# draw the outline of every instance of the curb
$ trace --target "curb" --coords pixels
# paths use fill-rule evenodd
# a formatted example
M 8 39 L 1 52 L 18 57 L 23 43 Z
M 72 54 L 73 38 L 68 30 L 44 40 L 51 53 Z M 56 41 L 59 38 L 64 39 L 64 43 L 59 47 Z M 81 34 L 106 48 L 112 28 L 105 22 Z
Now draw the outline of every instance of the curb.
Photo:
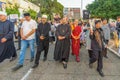
M 112 52 L 120 58 L 120 54 L 114 50 L 109 47 L 108 46 L 108 50 Z

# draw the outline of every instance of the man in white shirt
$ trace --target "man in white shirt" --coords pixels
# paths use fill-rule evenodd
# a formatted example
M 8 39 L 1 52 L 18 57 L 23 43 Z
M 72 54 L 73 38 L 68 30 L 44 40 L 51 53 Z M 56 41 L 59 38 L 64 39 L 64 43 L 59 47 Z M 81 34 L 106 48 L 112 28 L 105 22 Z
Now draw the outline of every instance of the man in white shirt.
M 25 20 L 22 25 L 21 28 L 20 32 L 21 36 L 21 49 L 19 58 L 18 65 L 13 68 L 13 71 L 15 71 L 21 68 L 22 66 L 23 68 L 23 66 L 25 55 L 26 50 L 29 44 L 31 52 L 31 57 L 30 61 L 31 63 L 34 59 L 34 55 L 35 51 L 34 46 L 35 36 L 35 32 L 37 27 L 37 23 L 33 20 L 32 21 L 31 17 L 29 13 L 26 13 L 24 14 Z

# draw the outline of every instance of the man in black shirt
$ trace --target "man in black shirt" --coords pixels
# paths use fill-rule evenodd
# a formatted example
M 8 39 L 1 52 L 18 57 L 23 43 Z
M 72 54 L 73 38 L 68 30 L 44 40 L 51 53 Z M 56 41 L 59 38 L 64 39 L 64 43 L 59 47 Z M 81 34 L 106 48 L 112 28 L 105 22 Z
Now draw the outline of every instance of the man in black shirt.
M 32 68 L 34 68 L 38 67 L 39 63 L 40 56 L 42 51 L 44 50 L 44 57 L 43 61 L 46 61 L 47 60 L 47 56 L 49 48 L 49 37 L 50 25 L 47 21 L 47 17 L 48 16 L 44 15 L 42 17 L 42 22 L 38 25 L 37 32 L 37 36 L 39 39 L 38 43 L 39 41 L 39 43 L 37 47 L 37 51 L 35 61 L 35 63 Z

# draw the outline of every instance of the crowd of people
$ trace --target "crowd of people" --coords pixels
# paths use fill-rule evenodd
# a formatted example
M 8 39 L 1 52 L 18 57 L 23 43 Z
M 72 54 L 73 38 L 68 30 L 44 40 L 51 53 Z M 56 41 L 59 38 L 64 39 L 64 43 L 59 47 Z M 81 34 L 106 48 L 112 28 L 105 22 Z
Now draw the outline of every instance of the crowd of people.
M 116 47 L 118 48 L 119 44 L 118 43 L 120 36 L 120 17 L 117 17 L 117 23 L 114 22 L 108 23 L 108 19 L 104 18 L 100 20 L 96 20 L 92 21 L 92 19 L 90 19 L 86 22 L 79 21 L 78 19 L 73 20 L 75 21 L 70 20 L 69 21 L 67 17 L 60 18 L 59 16 L 55 17 L 53 21 L 49 21 L 47 20 L 48 16 L 46 15 L 42 15 L 42 17 L 38 17 L 37 21 L 33 20 L 30 15 L 30 13 L 24 13 L 24 17 L 19 19 L 19 24 L 16 22 L 13 23 L 8 20 L 7 19 L 7 13 L 0 11 L 0 62 L 2 62 L 6 59 L 10 59 L 11 62 L 17 58 L 16 47 L 15 49 L 14 40 L 14 35 L 17 40 L 18 38 L 18 48 L 17 50 L 20 50 L 20 54 L 18 58 L 18 62 L 16 66 L 11 69 L 14 71 L 15 71 L 23 67 L 25 58 L 26 51 L 29 46 L 30 48 L 30 53 L 31 51 L 30 58 L 30 62 L 33 62 L 34 60 L 34 64 L 32 67 L 33 69 L 38 67 L 41 54 L 42 51 L 44 51 L 44 57 L 43 61 L 45 61 L 47 60 L 47 56 L 49 52 L 49 43 L 55 44 L 54 55 L 54 60 L 59 62 L 63 64 L 64 69 L 68 68 L 67 67 L 67 63 L 69 62 L 70 49 L 72 50 L 71 54 L 76 57 L 75 58 L 76 62 L 80 62 L 80 52 L 81 46 L 85 46 L 88 51 L 89 57 L 89 67 L 92 68 L 93 68 L 93 62 L 94 64 L 97 60 L 97 70 L 102 77 L 104 77 L 104 74 L 102 70 L 103 66 L 103 57 L 108 58 L 107 51 L 108 44 L 112 36 L 113 40 L 114 39 Z M 35 49 L 35 44 L 36 42 L 37 50 L 36 52 Z M 119 52 L 120 54 L 120 50 L 119 48 Z

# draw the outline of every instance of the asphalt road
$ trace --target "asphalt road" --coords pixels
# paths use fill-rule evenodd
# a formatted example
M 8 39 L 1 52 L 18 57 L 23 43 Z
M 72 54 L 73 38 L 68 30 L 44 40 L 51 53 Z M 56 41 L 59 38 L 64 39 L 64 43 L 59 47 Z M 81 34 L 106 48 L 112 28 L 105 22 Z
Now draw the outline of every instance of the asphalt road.
M 67 69 L 63 69 L 63 65 L 58 62 L 55 62 L 53 59 L 54 45 L 53 43 L 50 47 L 48 56 L 48 60 L 45 62 L 42 61 L 43 57 L 43 55 L 41 55 L 41 58 L 39 67 L 33 70 L 30 69 L 33 64 L 34 63 L 30 63 L 29 58 L 30 60 L 30 52 L 29 47 L 27 50 L 26 57 L 24 65 L 24 67 L 19 70 L 15 72 L 12 72 L 11 69 L 13 67 L 16 65 L 18 60 L 12 61 L 14 62 L 9 62 L 9 60 L 6 60 L 2 63 L 0 63 L 0 80 L 32 80 L 120 80 L 120 58 L 117 57 L 117 56 L 110 52 L 108 52 L 108 57 L 110 58 L 106 59 L 104 57 L 104 66 L 103 71 L 105 75 L 105 77 L 104 78 L 100 77 L 96 70 L 97 65 L 96 64 L 95 62 L 94 67 L 95 68 L 91 69 L 89 68 L 88 63 L 88 54 L 86 49 L 84 48 L 86 47 L 82 47 L 80 54 L 81 61 L 79 63 L 75 62 L 75 57 L 71 55 L 70 54 L 70 59 L 68 64 L 68 68 Z M 19 50 L 18 53 L 17 51 L 18 55 L 19 55 Z

